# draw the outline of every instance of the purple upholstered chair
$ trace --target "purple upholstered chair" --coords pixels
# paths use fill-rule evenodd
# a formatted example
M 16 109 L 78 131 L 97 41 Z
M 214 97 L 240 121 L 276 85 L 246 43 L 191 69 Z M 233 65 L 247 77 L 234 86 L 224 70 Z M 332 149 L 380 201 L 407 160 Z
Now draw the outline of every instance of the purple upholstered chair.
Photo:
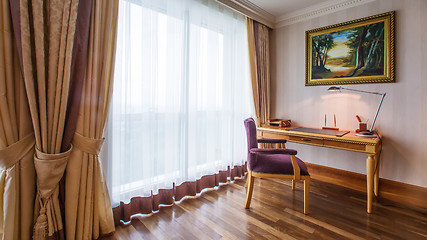
M 309 194 L 310 176 L 307 170 L 305 163 L 295 156 L 298 152 L 296 150 L 288 149 L 265 149 L 258 148 L 258 143 L 285 143 L 286 139 L 257 139 L 256 125 L 254 119 L 249 118 L 244 121 L 247 135 L 248 151 L 248 158 L 247 163 L 248 171 L 246 187 L 247 185 L 247 193 L 245 207 L 247 210 L 250 206 L 255 177 L 266 178 L 292 179 L 292 189 L 295 190 L 295 185 L 294 180 L 304 180 L 304 213 L 307 214 L 308 212 Z

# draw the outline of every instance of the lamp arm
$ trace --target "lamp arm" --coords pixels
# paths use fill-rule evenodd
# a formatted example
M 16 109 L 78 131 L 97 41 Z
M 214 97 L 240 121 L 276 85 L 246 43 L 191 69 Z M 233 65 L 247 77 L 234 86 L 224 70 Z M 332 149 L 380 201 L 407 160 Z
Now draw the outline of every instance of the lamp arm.
M 340 89 L 346 89 L 344 90 L 359 92 L 371 94 L 384 95 L 386 94 L 384 93 L 372 92 L 368 91 L 353 89 L 348 88 L 340 87 Z
M 374 130 L 374 126 L 379 113 L 381 107 L 385 96 L 387 94 L 385 93 L 384 93 L 380 95 L 382 95 L 382 96 L 378 107 L 373 121 L 371 127 L 369 131 L 372 132 Z

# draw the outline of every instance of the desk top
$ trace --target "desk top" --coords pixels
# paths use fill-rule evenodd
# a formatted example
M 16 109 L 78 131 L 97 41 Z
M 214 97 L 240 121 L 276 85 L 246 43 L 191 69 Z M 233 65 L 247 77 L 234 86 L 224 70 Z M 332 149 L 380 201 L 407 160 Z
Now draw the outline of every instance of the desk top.
M 371 138 L 356 136 L 356 131 L 351 131 L 343 136 L 325 135 L 327 134 L 313 133 L 296 131 L 292 131 L 293 127 L 287 127 L 283 128 L 267 126 L 265 127 L 258 127 L 258 131 L 268 132 L 286 135 L 298 136 L 301 137 L 307 137 L 327 140 L 339 142 L 354 142 L 359 144 L 372 145 L 378 145 L 380 141 L 379 137 L 369 137 Z

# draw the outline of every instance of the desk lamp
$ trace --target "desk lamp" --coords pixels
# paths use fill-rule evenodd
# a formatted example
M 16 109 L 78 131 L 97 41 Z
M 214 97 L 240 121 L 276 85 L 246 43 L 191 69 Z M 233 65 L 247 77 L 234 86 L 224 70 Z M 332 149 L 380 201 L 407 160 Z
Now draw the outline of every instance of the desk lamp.
M 366 93 L 370 94 L 381 95 L 381 99 L 378 107 L 372 124 L 370 129 L 366 131 L 362 131 L 355 135 L 361 136 L 368 137 L 374 137 L 374 126 L 379 113 L 381 107 L 383 102 L 384 96 L 385 98 L 386 93 L 382 93 L 374 92 L 367 91 L 354 89 L 341 87 L 342 86 L 336 87 L 338 86 L 333 86 L 329 88 L 328 91 L 339 91 L 344 90 L 358 92 Z

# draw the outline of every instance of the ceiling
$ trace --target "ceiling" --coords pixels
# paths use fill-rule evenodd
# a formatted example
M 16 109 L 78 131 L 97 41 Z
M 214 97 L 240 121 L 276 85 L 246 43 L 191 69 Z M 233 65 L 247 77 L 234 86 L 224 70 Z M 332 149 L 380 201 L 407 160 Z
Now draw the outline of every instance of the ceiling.
M 326 2 L 331 1 L 329 0 L 250 0 L 248 1 L 256 5 L 267 12 L 276 17 L 276 18 L 290 13 L 296 11 Z

